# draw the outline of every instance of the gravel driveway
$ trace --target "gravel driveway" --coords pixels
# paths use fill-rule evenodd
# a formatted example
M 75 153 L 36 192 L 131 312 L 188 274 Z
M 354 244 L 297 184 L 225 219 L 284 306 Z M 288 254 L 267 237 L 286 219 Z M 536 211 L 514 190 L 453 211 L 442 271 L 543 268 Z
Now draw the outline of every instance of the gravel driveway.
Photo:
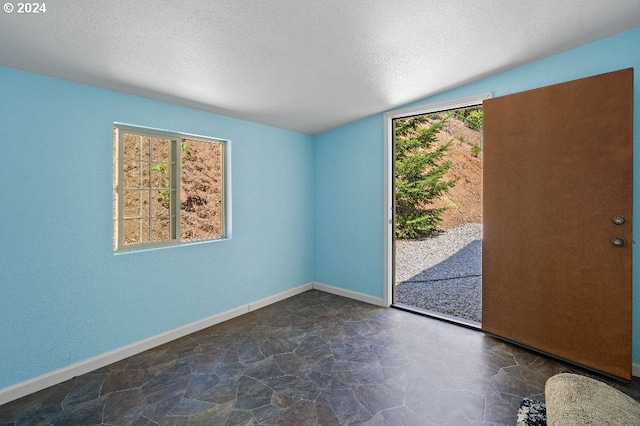
M 434 237 L 421 240 L 397 240 L 395 265 L 396 283 L 395 302 L 445 314 L 479 323 L 481 322 L 481 250 L 482 224 L 470 223 L 444 232 Z

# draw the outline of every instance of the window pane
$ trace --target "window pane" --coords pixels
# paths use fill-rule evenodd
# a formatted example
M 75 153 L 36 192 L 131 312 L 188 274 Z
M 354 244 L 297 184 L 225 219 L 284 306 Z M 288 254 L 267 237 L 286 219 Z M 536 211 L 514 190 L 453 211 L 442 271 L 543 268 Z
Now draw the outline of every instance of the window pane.
M 124 219 L 123 222 L 123 238 L 124 244 L 133 244 L 141 242 L 141 223 L 139 219 Z
M 133 188 L 142 188 L 141 175 L 141 163 L 137 161 L 131 161 L 125 160 L 123 167 L 123 182 L 124 188 L 130 189 Z
M 167 163 L 169 159 L 170 140 L 166 139 L 152 138 L 151 141 L 152 145 L 151 156 L 151 161 L 156 162 L 162 162 Z
M 152 190 L 150 199 L 151 203 L 151 216 L 155 217 L 162 216 L 169 216 L 170 208 L 170 192 L 167 188 L 162 190 Z
M 123 194 L 123 212 L 124 218 L 134 218 L 139 217 L 143 215 L 141 211 L 142 205 L 141 200 L 140 191 L 129 191 L 125 190 Z
M 151 222 L 152 228 L 151 237 L 152 241 L 162 241 L 170 239 L 170 223 L 169 218 L 153 218 Z
M 123 134 L 123 155 L 125 159 L 133 159 L 137 160 L 141 158 L 140 153 L 140 136 L 128 134 Z
M 182 164 L 181 177 L 181 211 L 180 215 L 181 237 L 183 241 L 190 241 L 204 239 L 220 238 L 224 236 L 223 205 L 223 147 L 223 143 L 187 139 L 183 139 L 181 147 Z
M 168 163 L 156 163 L 152 164 L 151 169 L 151 188 L 169 188 L 169 170 Z

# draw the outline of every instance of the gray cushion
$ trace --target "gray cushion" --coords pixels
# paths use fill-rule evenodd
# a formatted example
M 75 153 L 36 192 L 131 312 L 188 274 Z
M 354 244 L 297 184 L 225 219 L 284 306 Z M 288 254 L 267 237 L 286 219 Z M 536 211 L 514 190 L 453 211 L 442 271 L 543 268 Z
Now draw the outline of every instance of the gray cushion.
M 574 374 L 562 373 L 549 378 L 545 386 L 545 396 L 547 411 L 547 418 L 548 426 L 555 426 L 616 425 L 620 426 L 627 425 L 640 426 L 640 403 L 625 394 L 606 384 L 590 378 Z

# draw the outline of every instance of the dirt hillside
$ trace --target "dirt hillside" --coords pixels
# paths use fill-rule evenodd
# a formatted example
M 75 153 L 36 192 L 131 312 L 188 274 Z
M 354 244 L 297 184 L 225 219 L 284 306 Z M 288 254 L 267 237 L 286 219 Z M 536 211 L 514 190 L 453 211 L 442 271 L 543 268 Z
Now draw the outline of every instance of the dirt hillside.
M 453 228 L 466 223 L 482 223 L 482 151 L 476 157 L 472 153 L 473 145 L 482 146 L 481 133 L 464 125 L 463 121 L 451 118 L 447 126 L 438 134 L 438 143 L 442 144 L 452 141 L 452 145 L 447 158 L 454 164 L 445 176 L 446 179 L 457 178 L 459 182 L 434 206 L 438 207 L 443 206 L 449 207 L 444 213 L 441 229 L 445 230 Z

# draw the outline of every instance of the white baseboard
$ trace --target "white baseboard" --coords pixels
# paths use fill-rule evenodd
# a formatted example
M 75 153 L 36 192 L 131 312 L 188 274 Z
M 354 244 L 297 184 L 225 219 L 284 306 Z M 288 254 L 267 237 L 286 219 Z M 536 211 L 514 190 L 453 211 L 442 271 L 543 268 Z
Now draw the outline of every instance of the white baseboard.
M 249 312 L 256 310 L 286 299 L 297 295 L 312 289 L 313 287 L 313 283 L 308 283 L 297 287 L 260 300 L 249 304 Z
M 386 307 L 383 298 L 379 298 L 375 297 L 369 295 L 340 288 L 316 282 L 312 283 L 313 288 L 321 291 L 349 298 L 363 302 L 382 307 Z
M 633 363 L 632 366 L 632 376 L 636 377 L 640 377 L 640 364 Z
M 308 283 L 277 294 L 186 325 L 152 337 L 114 350 L 45 374 L 23 382 L 18 383 L 0 390 L 0 405 L 47 388 L 86 373 L 93 371 L 142 352 L 204 329 L 214 325 L 253 311 L 312 289 L 314 283 Z

